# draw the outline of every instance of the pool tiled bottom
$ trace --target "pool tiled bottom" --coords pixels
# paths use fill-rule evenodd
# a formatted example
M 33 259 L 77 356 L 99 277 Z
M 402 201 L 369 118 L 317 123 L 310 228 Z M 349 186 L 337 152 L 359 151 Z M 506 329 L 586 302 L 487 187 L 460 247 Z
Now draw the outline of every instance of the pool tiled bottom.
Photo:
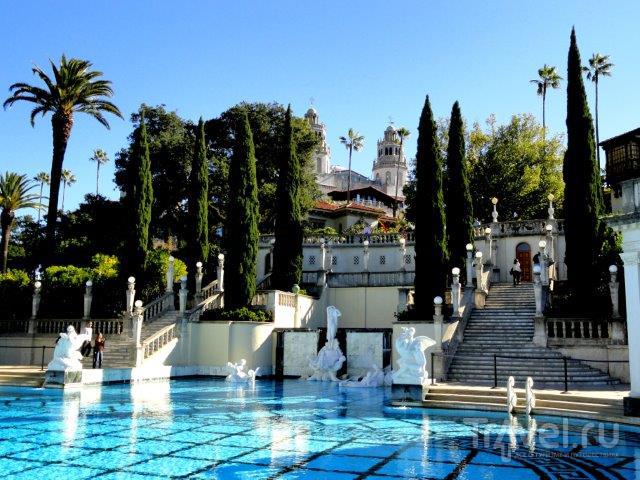
M 507 418 L 506 414 L 482 414 L 470 412 L 401 409 L 384 407 L 390 392 L 384 389 L 341 389 L 337 385 L 297 381 L 259 381 L 254 388 L 239 388 L 219 380 L 189 380 L 172 382 L 85 388 L 79 392 L 0 387 L 0 471 L 6 479 L 149 479 L 158 478 L 247 479 L 464 479 L 468 480 L 517 479 L 640 479 L 640 430 L 590 422 L 570 422 L 549 417 Z

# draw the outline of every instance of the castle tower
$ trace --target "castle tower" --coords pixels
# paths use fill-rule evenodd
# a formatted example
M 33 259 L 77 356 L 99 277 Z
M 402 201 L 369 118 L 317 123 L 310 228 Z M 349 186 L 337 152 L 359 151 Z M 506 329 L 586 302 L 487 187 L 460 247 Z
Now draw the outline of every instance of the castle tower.
M 312 107 L 305 113 L 305 118 L 320 140 L 320 143 L 313 155 L 315 167 L 315 172 L 317 175 L 330 173 L 331 167 L 330 163 L 331 153 L 330 148 L 326 141 L 326 129 L 324 124 L 320 123 L 317 111 Z
M 407 181 L 407 167 L 405 154 L 400 152 L 400 139 L 394 127 L 391 125 L 384 131 L 384 138 L 377 141 L 377 158 L 374 162 L 372 171 L 374 180 L 379 188 L 389 195 L 394 196 L 403 197 L 403 188 Z

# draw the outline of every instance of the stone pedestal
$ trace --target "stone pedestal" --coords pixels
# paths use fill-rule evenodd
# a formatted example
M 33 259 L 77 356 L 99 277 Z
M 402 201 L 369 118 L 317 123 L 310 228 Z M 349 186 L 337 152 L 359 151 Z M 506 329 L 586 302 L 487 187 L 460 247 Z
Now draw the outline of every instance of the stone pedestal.
M 392 393 L 391 400 L 394 404 L 413 403 L 421 403 L 424 399 L 425 394 L 423 385 L 405 384 L 394 384 L 392 386 Z
M 69 370 L 65 371 L 57 370 L 47 370 L 45 374 L 45 380 L 44 387 L 59 388 L 78 387 L 82 385 L 82 370 L 73 371 Z
M 536 315 L 534 318 L 534 332 L 533 343 L 538 346 L 547 347 L 547 337 L 546 324 L 544 316 L 540 315 Z

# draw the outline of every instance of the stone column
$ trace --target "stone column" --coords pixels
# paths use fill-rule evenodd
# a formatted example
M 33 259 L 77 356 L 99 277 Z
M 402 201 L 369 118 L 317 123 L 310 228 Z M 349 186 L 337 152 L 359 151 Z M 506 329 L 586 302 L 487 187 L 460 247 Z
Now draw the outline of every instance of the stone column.
M 300 288 L 298 284 L 294 284 L 292 288 L 292 292 L 295 296 L 294 305 L 294 328 L 300 328 L 299 302 L 299 294 Z
M 495 197 L 494 196 L 491 200 L 492 206 L 493 204 L 492 219 L 493 223 L 497 223 L 498 221 L 498 216 L 497 207 L 498 199 Z
M 218 282 L 218 290 L 220 291 L 224 291 L 224 262 L 225 256 L 221 252 L 218 256 L 217 276 Z
M 466 245 L 467 258 L 466 259 L 466 281 L 465 288 L 472 289 L 473 287 L 472 278 L 473 280 L 473 245 L 470 243 Z
M 92 281 L 88 280 L 85 285 L 85 290 L 83 306 L 83 319 L 86 320 L 90 319 L 91 306 L 92 302 Z
M 485 246 L 487 251 L 485 257 L 485 264 L 489 265 L 493 265 L 492 246 L 492 231 L 490 227 L 486 227 L 484 231 L 485 237 Z
M 405 260 L 406 252 L 406 240 L 403 236 L 399 239 L 400 249 L 399 247 L 400 257 L 400 270 L 404 272 L 405 270 L 406 272 L 406 264 Z
M 483 264 L 482 260 L 483 254 L 479 250 L 475 255 L 476 280 L 477 280 L 474 298 L 476 308 L 484 308 L 485 304 L 486 294 L 484 290 L 483 273 Z
M 174 283 L 174 257 L 170 256 L 168 260 L 168 265 L 166 277 L 166 293 L 173 293 Z
M 540 265 L 533 265 L 534 283 L 534 294 L 535 300 L 536 310 L 535 317 L 542 317 L 542 296 L 541 273 L 541 269 Z
M 626 293 L 626 310 L 629 357 L 629 363 L 631 386 L 630 396 L 624 399 L 625 410 L 625 414 L 636 415 L 640 414 L 640 252 L 636 251 L 626 251 L 620 254 L 624 264 L 625 291 Z M 623 241 L 623 249 L 626 250 L 625 246 Z M 634 248 L 630 246 L 629 250 Z
M 549 203 L 548 214 L 548 219 L 551 220 L 555 220 L 554 215 L 555 210 L 553 205 L 554 195 L 550 193 L 547 198 L 548 198 Z
M 321 270 L 326 270 L 326 247 L 324 239 L 321 239 L 320 246 L 320 262 Z
M 203 272 L 202 268 L 203 266 L 202 262 L 198 261 L 196 264 L 195 287 L 195 294 L 199 299 L 201 296 L 202 286 Z
M 41 296 L 41 290 L 42 284 L 38 279 L 34 283 L 34 288 L 32 298 L 32 308 L 31 317 L 28 326 L 28 334 L 36 334 L 36 321 L 39 309 Z
M 433 369 L 433 375 L 436 380 L 442 380 L 444 376 L 444 362 L 442 346 L 443 324 L 442 306 L 443 298 L 438 296 L 434 298 L 434 313 L 433 317 L 434 323 L 434 334 L 436 343 L 432 352 L 436 354 L 432 357 L 434 362 Z
M 363 263 L 364 271 L 368 273 L 369 267 L 369 241 L 364 239 L 363 244 L 363 250 L 364 248 L 363 255 Z
M 548 272 L 546 254 L 546 241 L 542 239 L 539 243 L 539 251 L 540 279 L 541 283 L 544 287 L 548 287 L 549 283 L 549 279 Z
M 612 306 L 612 318 L 620 318 L 619 307 L 619 285 L 617 281 L 617 275 L 618 269 L 616 265 L 612 265 L 609 267 L 610 277 L 609 287 Z
M 443 301 L 442 297 L 438 296 L 434 298 L 434 313 L 433 317 L 434 323 L 434 333 L 435 339 L 434 352 L 438 353 L 442 351 L 442 336 L 443 324 L 442 305 Z
M 132 319 L 132 337 L 135 347 L 136 354 L 135 361 L 136 368 L 142 365 L 144 358 L 144 354 L 141 339 L 141 334 L 143 322 L 143 305 L 141 300 L 136 300 L 134 307 L 134 313 Z
M 187 288 L 187 275 L 180 278 L 181 283 L 181 287 L 179 291 L 179 307 L 180 315 L 183 317 L 186 311 L 188 291 Z
M 131 315 L 133 312 L 135 297 L 135 277 L 129 276 L 127 281 L 128 281 L 126 293 L 126 312 Z
M 459 281 L 460 269 L 455 266 L 452 270 L 452 282 L 451 289 L 452 305 L 453 317 L 460 317 L 460 307 L 461 289 L 461 285 Z
M 275 238 L 270 240 L 269 258 L 270 262 L 269 268 L 269 272 L 273 272 L 274 258 L 274 257 Z

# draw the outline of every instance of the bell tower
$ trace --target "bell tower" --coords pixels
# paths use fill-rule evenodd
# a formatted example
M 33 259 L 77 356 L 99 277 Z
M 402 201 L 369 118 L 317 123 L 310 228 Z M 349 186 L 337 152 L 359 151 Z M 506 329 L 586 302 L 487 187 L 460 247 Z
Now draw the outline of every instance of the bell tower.
M 313 155 L 316 176 L 318 175 L 330 173 L 331 169 L 330 161 L 331 155 L 330 148 L 326 141 L 326 128 L 324 124 L 319 121 L 319 117 L 315 108 L 310 107 L 306 113 L 305 118 L 314 132 L 316 133 L 320 142 Z
M 407 182 L 407 171 L 406 158 L 403 152 L 401 154 L 400 139 L 394 126 L 389 124 L 384 133 L 384 137 L 377 142 L 377 157 L 374 161 L 372 171 L 374 179 L 378 187 L 390 196 L 394 196 L 403 197 L 403 188 Z

